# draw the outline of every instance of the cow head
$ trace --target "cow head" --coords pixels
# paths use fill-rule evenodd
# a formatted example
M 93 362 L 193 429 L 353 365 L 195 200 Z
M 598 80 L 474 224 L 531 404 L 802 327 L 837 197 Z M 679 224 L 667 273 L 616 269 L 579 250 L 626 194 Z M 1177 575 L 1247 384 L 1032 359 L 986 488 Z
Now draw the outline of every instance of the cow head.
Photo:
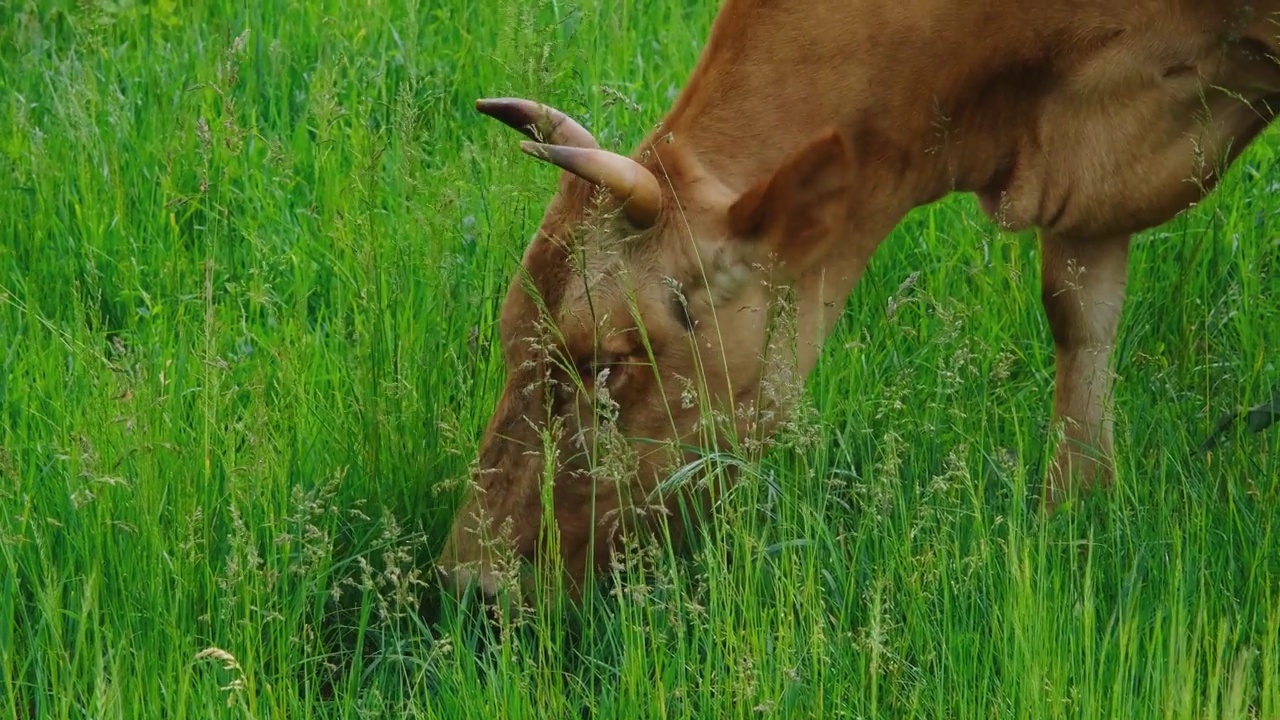
M 487 595 L 509 587 L 523 561 L 544 557 L 559 561 L 571 596 L 578 595 L 586 571 L 606 565 L 621 533 L 672 510 L 677 497 L 659 487 L 674 469 L 735 435 L 769 425 L 770 304 L 779 291 L 807 272 L 845 221 L 849 161 L 844 142 L 835 132 L 815 138 L 765 176 L 732 183 L 703 171 L 695 153 L 670 135 L 656 134 L 631 158 L 601 149 L 588 131 L 559 111 L 523 99 L 480 100 L 476 108 L 531 137 L 520 146 L 530 156 L 563 168 L 560 184 L 505 296 L 499 331 L 507 375 L 505 387 L 481 443 L 477 464 L 438 565 L 455 589 L 478 583 Z M 817 351 L 799 347 L 800 364 L 810 366 Z M 785 359 L 786 343 L 776 343 L 775 359 Z

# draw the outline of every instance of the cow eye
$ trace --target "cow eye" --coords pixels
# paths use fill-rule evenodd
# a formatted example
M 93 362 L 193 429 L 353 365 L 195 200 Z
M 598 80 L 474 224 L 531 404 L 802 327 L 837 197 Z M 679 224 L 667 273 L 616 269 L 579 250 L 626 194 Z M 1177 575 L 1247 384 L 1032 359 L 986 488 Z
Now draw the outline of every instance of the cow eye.
M 600 374 L 606 369 L 610 371 L 610 379 L 616 378 L 624 359 L 623 355 L 616 353 L 607 353 L 601 352 L 595 355 L 584 358 L 577 364 L 578 374 L 585 386 L 595 383 Z

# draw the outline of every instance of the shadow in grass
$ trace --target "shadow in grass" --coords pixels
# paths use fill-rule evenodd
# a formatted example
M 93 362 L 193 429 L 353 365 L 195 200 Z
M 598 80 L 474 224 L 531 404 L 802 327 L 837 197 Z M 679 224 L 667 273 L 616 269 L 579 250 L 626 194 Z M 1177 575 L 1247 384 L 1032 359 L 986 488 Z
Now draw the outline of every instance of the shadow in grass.
M 1215 425 L 1214 429 L 1199 448 L 1202 453 L 1213 449 L 1223 442 L 1232 426 L 1243 420 L 1246 428 L 1250 433 L 1258 434 L 1280 421 L 1280 393 L 1276 393 L 1271 401 L 1260 404 L 1250 408 L 1226 413 L 1221 416 Z

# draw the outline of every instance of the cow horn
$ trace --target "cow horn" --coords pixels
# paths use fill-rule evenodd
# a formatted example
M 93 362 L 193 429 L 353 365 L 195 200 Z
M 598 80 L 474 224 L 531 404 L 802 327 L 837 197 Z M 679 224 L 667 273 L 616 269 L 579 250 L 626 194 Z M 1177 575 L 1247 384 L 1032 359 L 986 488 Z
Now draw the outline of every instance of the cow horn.
M 633 159 L 600 148 L 585 148 L 529 142 L 521 142 L 521 149 L 529 155 L 553 164 L 609 191 L 612 196 L 622 202 L 625 215 L 636 228 L 650 228 L 656 220 L 660 206 L 661 195 L 658 181 L 648 169 Z
M 492 117 L 521 132 L 534 141 L 558 145 L 586 148 L 599 148 L 598 144 L 589 131 L 567 115 L 556 109 L 533 101 L 516 98 L 477 99 L 475 107 L 478 112 Z

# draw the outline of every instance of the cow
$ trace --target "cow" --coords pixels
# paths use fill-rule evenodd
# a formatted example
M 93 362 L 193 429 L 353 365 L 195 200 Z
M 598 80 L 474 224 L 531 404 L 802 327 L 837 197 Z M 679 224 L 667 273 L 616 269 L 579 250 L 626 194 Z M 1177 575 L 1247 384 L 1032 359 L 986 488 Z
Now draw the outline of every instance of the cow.
M 577 599 L 589 574 L 607 567 L 623 539 L 686 501 L 706 504 L 705 492 L 666 492 L 671 472 L 751 423 L 779 423 L 762 388 L 776 369 L 763 351 L 769 342 L 765 308 L 785 294 L 794 310 L 794 372 L 808 374 L 874 250 L 908 212 L 955 192 L 975 194 L 984 213 L 1006 231 L 1036 229 L 1041 248 L 1043 306 L 1055 345 L 1053 421 L 1061 439 L 1043 478 L 1043 506 L 1051 509 L 1071 491 L 1110 485 L 1114 476 L 1110 359 L 1125 293 L 1130 237 L 1168 221 L 1206 197 L 1244 149 L 1273 122 L 1280 99 L 1280 0 L 726 0 L 685 87 L 660 123 L 628 156 L 603 149 L 582 125 L 553 107 L 520 98 L 479 99 L 475 109 L 526 135 L 521 150 L 562 170 L 559 183 L 505 296 L 498 330 L 507 378 L 437 568 L 453 590 L 477 587 L 487 595 L 532 581 L 513 567 L 544 559 Z M 601 472 L 596 450 L 603 443 L 622 459 Z M 699 399 L 687 401 L 689 378 L 698 378 Z

